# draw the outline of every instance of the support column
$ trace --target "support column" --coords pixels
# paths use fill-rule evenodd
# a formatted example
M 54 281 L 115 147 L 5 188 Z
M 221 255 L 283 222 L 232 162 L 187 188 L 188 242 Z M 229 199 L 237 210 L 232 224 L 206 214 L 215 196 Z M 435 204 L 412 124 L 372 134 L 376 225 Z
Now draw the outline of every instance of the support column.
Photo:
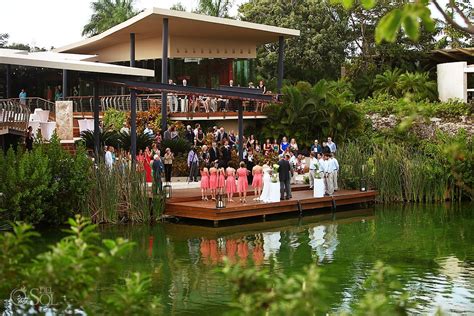
M 162 46 L 162 71 L 161 82 L 167 85 L 168 81 L 168 39 L 169 35 L 168 30 L 168 18 L 163 18 Z M 163 134 L 166 131 L 167 127 L 167 93 L 162 91 L 162 109 L 161 107 L 162 120 L 161 125 Z
M 5 86 L 6 92 L 5 96 L 7 99 L 11 97 L 11 66 L 12 65 L 8 64 L 6 66 L 6 88 Z
M 130 67 L 135 67 L 135 33 L 130 33 Z
M 278 72 L 277 91 L 279 93 L 281 93 L 282 83 L 283 83 L 284 69 L 284 51 L 285 45 L 284 38 L 283 36 L 279 36 L 279 45 L 278 64 Z
M 239 146 L 239 164 L 241 160 L 242 162 L 243 160 L 243 132 L 244 134 L 243 127 L 243 109 L 242 100 L 238 100 L 238 128 L 239 138 L 238 142 Z
M 68 71 L 65 69 L 63 69 L 62 84 L 62 99 L 65 100 L 66 100 L 67 96 L 68 86 Z
M 131 89 L 130 93 L 131 107 L 131 116 L 130 118 L 131 122 L 131 126 L 130 130 L 131 140 L 130 153 L 132 161 L 132 170 L 135 170 L 136 162 L 137 142 L 136 121 L 136 109 L 137 111 L 136 104 L 136 91 L 135 89 Z
M 98 79 L 95 79 L 93 85 L 93 103 L 94 125 L 94 148 L 96 163 L 99 163 L 101 159 L 100 146 L 100 140 L 99 107 L 99 84 Z

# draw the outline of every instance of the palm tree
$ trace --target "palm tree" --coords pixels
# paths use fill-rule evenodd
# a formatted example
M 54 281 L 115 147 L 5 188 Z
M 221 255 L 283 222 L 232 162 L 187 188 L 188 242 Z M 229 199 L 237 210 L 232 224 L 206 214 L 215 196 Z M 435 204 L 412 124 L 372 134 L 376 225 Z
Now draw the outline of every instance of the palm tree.
M 435 81 L 429 79 L 429 72 L 417 73 L 411 73 L 407 72 L 399 76 L 397 84 L 398 88 L 403 95 L 409 96 L 416 101 L 427 99 L 432 100 L 436 100 L 437 96 L 437 85 Z
M 202 14 L 218 17 L 228 17 L 228 13 L 231 6 L 231 1 L 229 0 L 200 0 L 199 3 L 198 8 L 196 12 Z
M 385 94 L 397 97 L 399 93 L 398 81 L 401 74 L 401 70 L 397 68 L 393 70 L 387 70 L 382 74 L 376 75 L 374 82 L 374 89 L 375 87 L 374 94 Z
M 88 24 L 85 25 L 82 32 L 82 36 L 93 36 L 103 32 L 118 24 L 119 24 L 131 18 L 139 13 L 134 7 L 134 0 L 97 0 L 90 5 L 93 9 L 93 13 Z

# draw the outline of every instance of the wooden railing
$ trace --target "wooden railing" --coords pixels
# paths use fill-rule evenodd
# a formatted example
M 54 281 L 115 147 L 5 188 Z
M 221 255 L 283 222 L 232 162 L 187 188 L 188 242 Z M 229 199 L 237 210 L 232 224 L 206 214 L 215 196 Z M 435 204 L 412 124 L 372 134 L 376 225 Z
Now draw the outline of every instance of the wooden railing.
M 20 102 L 14 99 L 0 99 L 0 130 L 5 129 L 13 129 L 19 131 L 26 131 L 28 124 L 29 120 L 30 112 L 29 108 L 25 105 L 20 104 Z

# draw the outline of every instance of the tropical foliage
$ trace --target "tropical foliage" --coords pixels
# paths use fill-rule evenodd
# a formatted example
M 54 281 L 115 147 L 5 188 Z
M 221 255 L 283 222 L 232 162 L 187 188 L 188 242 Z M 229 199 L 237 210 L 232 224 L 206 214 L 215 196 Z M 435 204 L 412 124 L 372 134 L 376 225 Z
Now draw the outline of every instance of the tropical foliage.
M 196 12 L 202 14 L 218 17 L 229 17 L 228 13 L 233 1 L 227 0 L 200 0 Z
M 284 136 L 296 138 L 301 145 L 309 147 L 312 143 L 314 138 L 332 136 L 340 140 L 348 138 L 350 136 L 354 137 L 362 122 L 362 115 L 355 105 L 351 101 L 353 96 L 347 83 L 342 81 L 337 82 L 322 80 L 312 87 L 307 84 L 300 83 L 296 86 L 286 86 L 283 90 L 284 97 L 283 104 L 269 106 L 266 111 L 268 116 L 267 122 L 264 124 L 263 135 L 266 138 L 280 138 Z
M 402 73 L 400 69 L 395 69 L 393 70 L 387 70 L 382 74 L 378 74 L 375 78 L 373 84 L 375 88 L 374 94 L 384 94 L 396 97 L 408 97 L 411 99 L 416 101 L 421 100 L 437 100 L 437 86 L 436 81 L 429 79 L 429 73 L 425 72 L 421 73 L 412 73 L 408 72 Z
M 127 113 L 113 108 L 111 108 L 106 110 L 103 117 L 103 121 L 104 127 L 108 130 L 110 129 L 115 131 L 119 131 L 123 126 L 123 124 L 127 122 Z
M 139 13 L 134 7 L 134 0 L 97 0 L 91 3 L 91 5 L 93 12 L 89 22 L 83 27 L 82 35 L 90 37 L 101 33 L 120 23 L 124 22 Z

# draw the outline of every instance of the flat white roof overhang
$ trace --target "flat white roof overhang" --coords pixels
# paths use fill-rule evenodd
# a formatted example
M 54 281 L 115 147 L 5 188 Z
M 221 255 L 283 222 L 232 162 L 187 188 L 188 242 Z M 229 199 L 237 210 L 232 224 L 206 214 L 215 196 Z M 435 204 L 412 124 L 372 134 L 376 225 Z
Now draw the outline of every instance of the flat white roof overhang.
M 0 64 L 14 65 L 34 67 L 67 70 L 92 73 L 98 73 L 116 75 L 154 77 L 154 71 L 152 70 L 137 68 L 114 65 L 90 61 L 97 57 L 93 55 L 67 54 L 63 53 L 47 52 L 29 52 L 20 50 L 4 49 L 0 49 Z

